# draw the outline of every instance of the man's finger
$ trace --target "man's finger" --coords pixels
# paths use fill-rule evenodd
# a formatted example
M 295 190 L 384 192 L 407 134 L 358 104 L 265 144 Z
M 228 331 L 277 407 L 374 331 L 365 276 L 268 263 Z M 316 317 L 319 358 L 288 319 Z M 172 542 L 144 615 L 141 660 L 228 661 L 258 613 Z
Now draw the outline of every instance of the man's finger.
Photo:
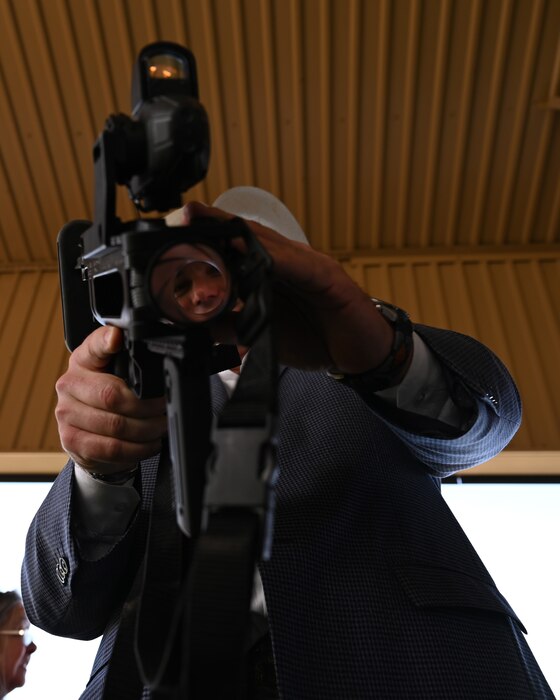
M 89 432 L 100 436 L 111 437 L 128 442 L 143 443 L 156 441 L 164 435 L 167 429 L 167 419 L 165 415 L 161 414 L 147 418 L 140 418 L 111 413 L 101 409 L 91 408 L 86 411 L 81 410 L 80 405 L 73 401 L 66 408 L 64 412 L 64 421 L 67 425 L 85 432 Z
M 97 329 L 88 336 L 84 341 L 72 354 L 70 360 L 70 364 L 77 364 L 84 368 L 96 371 L 101 371 L 105 369 L 110 362 L 113 356 L 121 349 L 123 340 L 121 330 L 115 327 L 110 326 L 106 326 Z
M 86 407 L 90 407 L 134 418 L 151 418 L 165 413 L 165 401 L 164 397 L 145 399 L 140 399 L 128 388 L 124 382 L 111 374 L 95 375 L 86 379 L 78 373 L 69 372 L 59 378 L 56 384 L 56 390 L 59 397 L 59 406 L 63 398 L 74 400 Z
M 120 469 L 132 467 L 140 461 L 158 453 L 161 449 L 161 440 L 141 443 L 124 441 L 113 437 L 100 436 L 96 434 L 69 427 L 61 437 L 63 448 L 77 463 L 86 468 L 98 471 L 101 465 L 106 465 L 112 468 L 106 471 L 114 471 L 115 465 L 119 465 Z

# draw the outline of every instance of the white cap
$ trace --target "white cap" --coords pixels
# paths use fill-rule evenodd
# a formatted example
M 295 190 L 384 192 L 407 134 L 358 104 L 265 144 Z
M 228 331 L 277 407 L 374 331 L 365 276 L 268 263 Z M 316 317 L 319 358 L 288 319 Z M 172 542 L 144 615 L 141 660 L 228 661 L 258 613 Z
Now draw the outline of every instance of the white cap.
M 260 188 L 249 186 L 240 186 L 229 189 L 217 197 L 212 205 L 231 214 L 254 221 L 276 231 L 290 240 L 310 244 L 300 225 L 287 207 L 274 195 Z

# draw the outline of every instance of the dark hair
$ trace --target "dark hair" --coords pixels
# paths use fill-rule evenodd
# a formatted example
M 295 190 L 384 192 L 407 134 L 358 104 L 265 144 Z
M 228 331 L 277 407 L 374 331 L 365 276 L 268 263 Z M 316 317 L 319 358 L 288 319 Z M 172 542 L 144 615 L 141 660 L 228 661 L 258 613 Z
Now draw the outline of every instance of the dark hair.
M 0 592 L 0 626 L 2 626 L 15 606 L 22 603 L 21 597 L 17 591 L 10 591 L 6 592 Z

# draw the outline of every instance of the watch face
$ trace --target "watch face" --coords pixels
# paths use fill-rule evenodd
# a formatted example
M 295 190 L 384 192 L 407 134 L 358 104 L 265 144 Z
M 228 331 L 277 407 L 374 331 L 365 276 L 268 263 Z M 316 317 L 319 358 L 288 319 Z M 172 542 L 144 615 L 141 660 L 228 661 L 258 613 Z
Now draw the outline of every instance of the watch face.
M 374 299 L 376 307 L 383 316 L 392 323 L 395 323 L 398 319 L 399 316 L 397 308 L 392 305 L 378 299 Z

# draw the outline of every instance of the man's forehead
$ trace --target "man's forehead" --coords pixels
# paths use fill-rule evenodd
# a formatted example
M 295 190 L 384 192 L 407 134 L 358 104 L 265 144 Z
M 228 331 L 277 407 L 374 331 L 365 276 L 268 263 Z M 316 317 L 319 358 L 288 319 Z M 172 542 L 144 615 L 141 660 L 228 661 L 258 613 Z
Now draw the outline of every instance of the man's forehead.
M 13 607 L 8 618 L 10 625 L 22 625 L 23 623 L 28 624 L 28 621 L 23 605 L 19 603 Z

